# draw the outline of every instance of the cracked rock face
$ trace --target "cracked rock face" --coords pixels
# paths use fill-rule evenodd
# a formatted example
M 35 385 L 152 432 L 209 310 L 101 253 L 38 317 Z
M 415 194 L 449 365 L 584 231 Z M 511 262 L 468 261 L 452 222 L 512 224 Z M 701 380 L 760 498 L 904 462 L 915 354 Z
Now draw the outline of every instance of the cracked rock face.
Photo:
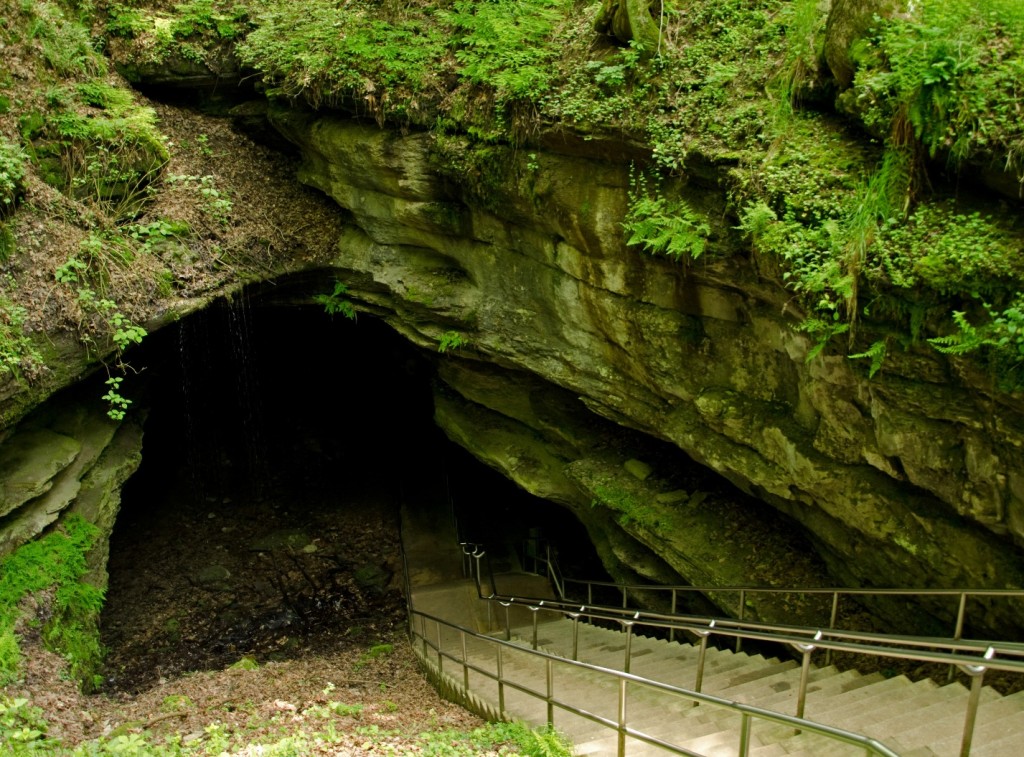
M 459 442 L 527 488 L 555 500 L 587 502 L 578 480 L 569 483 L 573 462 L 594 457 L 594 451 L 561 438 L 567 426 L 541 428 L 528 397 L 513 388 L 526 373 L 579 399 L 578 419 L 587 412 L 677 446 L 682 461 L 694 459 L 801 524 L 825 559 L 834 579 L 858 585 L 1021 586 L 1024 418 L 1019 401 L 984 390 L 984 384 L 926 351 L 895 355 L 875 379 L 842 355 L 806 359 L 811 345 L 787 314 L 787 293 L 757 276 L 745 253 L 687 267 L 624 250 L 619 222 L 625 213 L 629 163 L 550 150 L 504 157 L 505 175 L 493 177 L 485 203 L 468 188 L 446 179 L 427 134 L 400 135 L 336 118 L 316 118 L 291 112 L 277 114 L 276 126 L 303 151 L 301 179 L 327 193 L 352 214 L 353 228 L 340 239 L 336 263 L 352 291 L 413 340 L 428 346 L 449 329 L 463 334 L 468 345 L 452 360 L 496 365 L 486 397 L 446 371 L 441 376 L 458 398 L 522 424 L 537 458 L 529 466 L 508 442 L 498 451 L 482 427 L 456 423 L 442 402 L 438 421 Z M 673 550 L 652 544 L 650 548 L 685 578 L 699 578 Z
M 303 154 L 299 179 L 333 197 L 347 220 L 329 269 L 284 259 L 274 276 L 304 283 L 306 301 L 336 277 L 359 309 L 380 316 L 410 341 L 434 353 L 445 334 L 457 334 L 463 345 L 439 357 L 435 419 L 452 439 L 523 487 L 577 513 L 614 576 L 631 579 L 754 584 L 777 579 L 769 567 L 792 564 L 795 581 L 827 580 L 854 585 L 1017 587 L 1024 581 L 1024 409 L 1018 399 L 989 391 L 980 379 L 926 351 L 892 355 L 875 379 L 846 357 L 826 354 L 807 361 L 811 345 L 789 308 L 790 297 L 777 283 L 759 277 L 747 250 L 686 266 L 625 250 L 621 228 L 629 186 L 628 150 L 563 144 L 553 137 L 532 153 L 494 147 L 489 169 L 474 182 L 459 181 L 429 134 L 392 132 L 340 117 L 271 109 L 271 121 Z M 727 498 L 703 483 L 682 481 L 697 462 L 740 489 L 717 516 L 714 504 Z M 55 444 L 39 462 L 58 478 L 75 460 L 71 444 Z M 737 517 L 758 536 L 759 553 L 732 547 L 742 536 L 729 530 Z M 991 626 L 1021 625 L 1012 612 L 992 607 L 984 621 Z M 719 538 L 730 567 L 720 567 L 698 548 Z M 0 464 L 14 471 L 10 447 L 25 430 L 20 427 L 0 445 Z M 801 610 L 763 606 L 755 611 L 767 619 L 786 620 Z M 651 469 L 643 478 L 624 464 L 635 458 Z M 803 561 L 821 556 L 830 576 Z M 715 205 L 714 189 L 687 188 L 709 196 L 703 206 Z M 658 447 L 653 464 L 647 446 Z

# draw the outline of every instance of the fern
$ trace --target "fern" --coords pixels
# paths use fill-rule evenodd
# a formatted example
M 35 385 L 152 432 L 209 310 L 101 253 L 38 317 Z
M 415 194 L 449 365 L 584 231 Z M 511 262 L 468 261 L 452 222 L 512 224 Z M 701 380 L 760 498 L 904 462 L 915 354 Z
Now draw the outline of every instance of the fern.
M 711 229 L 705 218 L 681 198 L 670 200 L 656 190 L 652 192 L 648 188 L 646 179 L 642 173 L 634 178 L 633 188 L 630 194 L 630 206 L 622 226 L 628 235 L 626 241 L 629 246 L 641 246 L 647 253 L 665 255 L 679 260 L 685 257 L 696 260 L 705 252 Z
M 332 292 L 328 294 L 319 294 L 314 296 L 313 300 L 324 307 L 326 313 L 330 315 L 340 314 L 349 319 L 354 321 L 357 317 L 356 311 L 354 305 L 348 300 L 341 297 L 348 292 L 348 287 L 342 282 L 336 280 Z
M 880 369 L 887 353 L 887 344 L 885 340 L 878 340 L 873 343 L 865 352 L 848 355 L 849 359 L 870 359 L 869 378 L 872 378 Z
M 971 352 L 985 345 L 990 343 L 983 331 L 978 329 L 971 325 L 963 311 L 955 311 L 952 315 L 955 324 L 960 331 L 949 335 L 929 339 L 928 342 L 940 352 L 944 354 L 961 355 Z

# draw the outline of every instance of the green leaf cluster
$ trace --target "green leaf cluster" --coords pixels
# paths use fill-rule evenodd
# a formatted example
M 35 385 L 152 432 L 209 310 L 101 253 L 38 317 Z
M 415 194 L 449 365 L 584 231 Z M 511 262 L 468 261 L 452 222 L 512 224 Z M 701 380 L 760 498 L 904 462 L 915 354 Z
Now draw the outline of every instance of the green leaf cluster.
M 42 358 L 30 337 L 25 332 L 25 325 L 27 317 L 27 311 L 25 307 L 12 301 L 5 289 L 0 289 L 0 377 L 6 378 L 11 375 L 20 376 L 33 373 L 42 363 Z
M 165 142 L 156 125 L 156 114 L 151 108 L 139 106 L 129 92 L 97 79 L 91 79 L 83 82 L 53 86 L 47 93 L 48 111 L 26 113 L 20 118 L 21 131 L 28 153 L 39 168 L 41 177 L 53 186 L 116 221 L 135 216 L 148 198 L 151 185 L 157 181 L 169 155 Z
M 21 197 L 26 168 L 26 156 L 23 150 L 18 146 L 0 135 L 0 219 L 12 212 L 16 203 Z
M 440 93 L 440 77 L 445 70 L 445 31 L 432 19 L 432 8 L 413 5 L 388 12 L 377 5 L 359 0 L 342 5 L 326 0 L 311 0 L 301 3 L 278 0 L 262 6 L 256 17 L 257 28 L 236 49 L 243 62 L 262 71 L 275 85 L 274 92 L 289 97 L 302 97 L 314 105 L 348 102 L 378 117 L 403 117 Z
M 343 297 L 348 291 L 347 285 L 340 281 L 335 280 L 333 288 L 331 292 L 326 294 L 319 294 L 314 296 L 314 301 L 323 306 L 326 313 L 330 315 L 340 314 L 353 321 L 358 317 L 354 305 L 348 300 Z
M 536 101 L 550 88 L 553 71 L 552 63 L 559 51 L 549 38 L 568 4 L 563 0 L 495 0 L 488 2 L 473 0 L 456 0 L 451 11 L 442 12 L 441 17 L 455 32 L 451 42 L 459 68 L 459 75 L 473 84 L 485 85 L 493 89 L 499 102 L 521 99 Z
M 627 244 L 641 247 L 648 253 L 668 256 L 677 260 L 685 259 L 696 260 L 704 253 L 711 228 L 704 216 L 690 207 L 686 200 L 680 197 L 670 199 L 657 190 L 650 189 L 644 174 L 635 174 L 634 187 L 630 194 L 630 205 L 622 225 L 627 234 Z
M 947 155 L 956 162 L 973 159 L 997 162 L 1024 178 L 1024 124 L 1020 95 L 1024 72 L 1024 6 L 1014 0 L 923 0 L 911 13 L 899 15 L 880 23 L 874 35 L 865 42 L 859 52 L 860 63 L 853 88 L 846 97 L 868 125 L 894 136 L 908 127 L 930 155 Z

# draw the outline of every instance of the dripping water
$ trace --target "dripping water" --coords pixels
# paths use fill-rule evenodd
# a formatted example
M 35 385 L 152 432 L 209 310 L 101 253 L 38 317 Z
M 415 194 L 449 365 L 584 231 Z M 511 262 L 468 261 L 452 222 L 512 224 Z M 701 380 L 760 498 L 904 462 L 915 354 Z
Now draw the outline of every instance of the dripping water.
M 246 481 L 253 497 L 260 498 L 267 482 L 264 479 L 266 449 L 259 377 L 258 372 L 259 357 L 256 352 L 258 340 L 254 339 L 249 297 L 243 290 L 228 301 L 227 317 L 231 351 L 234 361 L 234 374 L 237 390 L 236 395 L 241 426 Z

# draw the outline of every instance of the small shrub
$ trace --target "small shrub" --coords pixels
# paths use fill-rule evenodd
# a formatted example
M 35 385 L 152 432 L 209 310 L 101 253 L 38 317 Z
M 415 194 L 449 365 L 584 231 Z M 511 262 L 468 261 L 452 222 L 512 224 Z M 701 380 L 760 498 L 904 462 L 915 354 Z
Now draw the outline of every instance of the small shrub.
M 0 219 L 12 212 L 22 193 L 26 167 L 26 155 L 21 148 L 0 136 Z

